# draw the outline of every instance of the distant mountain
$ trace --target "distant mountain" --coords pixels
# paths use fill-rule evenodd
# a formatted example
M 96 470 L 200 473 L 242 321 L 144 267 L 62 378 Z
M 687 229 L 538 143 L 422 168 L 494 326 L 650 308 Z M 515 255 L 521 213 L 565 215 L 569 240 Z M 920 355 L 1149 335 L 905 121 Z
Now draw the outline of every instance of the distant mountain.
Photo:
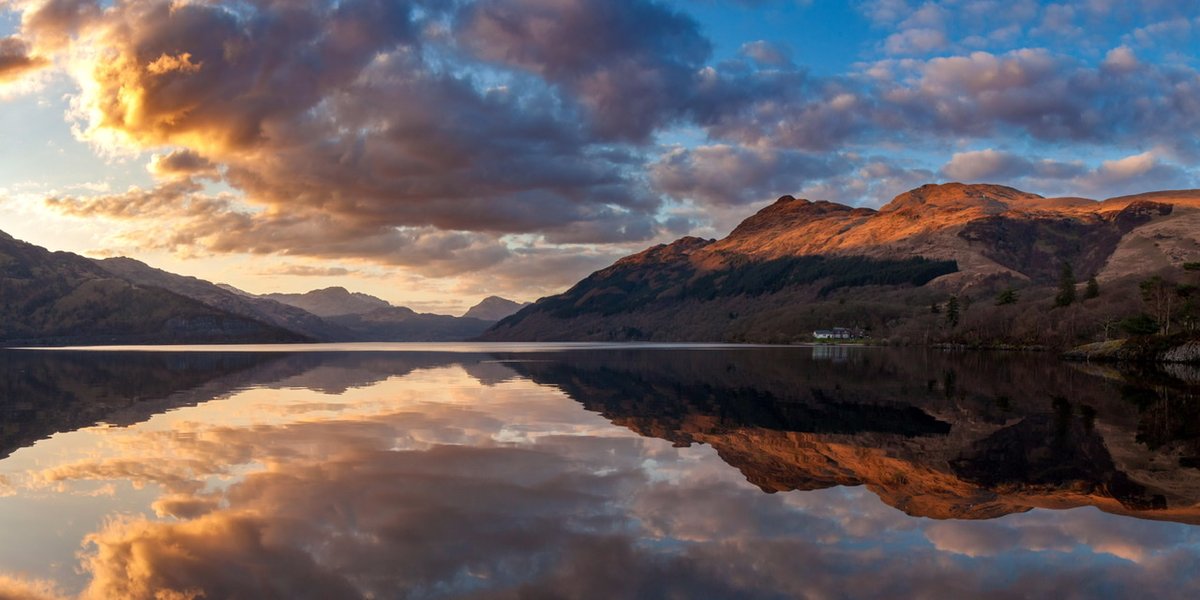
M 433 342 L 470 340 L 480 335 L 492 325 L 495 321 L 415 312 L 408 308 L 390 306 L 359 314 L 349 314 L 327 317 L 328 321 L 351 331 L 356 340 L 385 342 L 428 341 Z
M 120 257 L 95 261 L 99 266 L 115 276 L 142 286 L 161 288 L 202 303 L 212 308 L 264 322 L 314 340 L 339 341 L 354 339 L 352 332 L 329 322 L 303 309 L 263 297 L 256 297 L 231 286 L 218 285 L 193 277 L 182 276 L 151 267 L 134 259 Z
M 127 257 L 94 260 L 66 252 L 51 252 L 0 233 L 0 346 L 44 345 L 339 342 L 361 341 L 388 342 L 459 341 L 476 337 L 493 324 L 494 320 L 419 313 L 363 293 L 352 293 L 340 287 L 300 294 L 253 295 L 231 286 L 166 272 Z
M 489 296 L 476 305 L 470 308 L 463 316 L 469 318 L 473 318 L 488 321 L 498 321 L 517 312 L 532 303 L 520 303 L 497 296 Z
M 328 317 L 344 315 L 364 314 L 380 309 L 393 307 L 390 303 L 379 298 L 362 293 L 350 292 L 342 287 L 331 287 L 300 294 L 290 294 L 278 293 L 266 294 L 260 297 L 299 308 L 321 317 Z
M 254 297 L 255 295 L 228 284 L 222 283 L 216 283 L 215 285 L 220 288 L 224 290 L 241 296 L 250 297 Z
M 0 233 L 0 344 L 9 345 L 253 342 L 288 342 L 311 341 L 310 337 L 255 318 L 217 308 L 157 286 L 141 285 L 118 276 L 86 258 L 66 252 L 51 252 Z
M 349 339 L 356 341 L 398 342 L 458 341 L 476 337 L 485 331 L 495 320 L 482 320 L 474 318 L 418 313 L 409 308 L 394 306 L 384 300 L 367 294 L 349 291 L 341 287 L 332 287 L 300 294 L 268 294 L 260 297 L 297 307 L 322 317 L 324 321 L 348 333 Z
M 1079 198 L 1046 198 L 1004 186 L 951 184 L 923 186 L 900 195 L 878 211 L 786 196 L 747 219 L 720 241 L 688 237 L 635 254 L 593 274 L 562 294 L 545 298 L 498 323 L 482 337 L 487 340 L 664 340 L 793 342 L 807 339 L 812 330 L 836 325 L 865 327 L 877 336 L 902 335 L 907 339 L 1002 339 L 1019 343 L 1062 343 L 1086 332 L 1081 323 L 1102 320 L 1101 304 L 1120 301 L 1122 310 L 1138 309 L 1135 279 L 1160 271 L 1176 276 L 1184 262 L 1200 260 L 1200 190 L 1161 192 L 1096 201 Z M 1045 313 L 1063 265 L 1070 265 L 1081 282 L 1093 274 L 1110 293 L 1066 324 Z M 971 312 L 949 330 L 932 307 L 960 295 Z M 991 301 L 997 290 L 1019 288 L 1021 301 L 996 310 Z

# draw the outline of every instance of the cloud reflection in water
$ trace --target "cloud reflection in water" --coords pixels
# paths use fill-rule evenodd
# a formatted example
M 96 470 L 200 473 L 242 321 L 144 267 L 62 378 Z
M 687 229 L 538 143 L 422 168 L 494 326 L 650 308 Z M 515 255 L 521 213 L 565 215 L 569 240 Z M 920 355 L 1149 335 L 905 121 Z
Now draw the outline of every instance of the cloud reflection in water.
M 1193 573 L 1200 564 L 1200 537 L 1191 526 L 1108 515 L 1095 509 L 1021 512 L 990 520 L 960 521 L 909 517 L 861 486 L 766 494 L 726 463 L 736 456 L 702 445 L 676 449 L 678 430 L 653 434 L 643 427 L 667 421 L 633 401 L 620 416 L 612 411 L 625 400 L 591 369 L 598 365 L 628 382 L 653 383 L 703 359 L 663 360 L 642 370 L 628 368 L 646 356 L 572 356 L 557 363 L 515 363 L 501 374 L 487 356 L 401 357 L 287 357 L 239 371 L 238 388 L 224 399 L 163 414 L 127 428 L 88 429 L 56 438 L 12 455 L 26 465 L 33 454 L 46 459 L 39 467 L 4 474 L 17 494 L 46 494 L 47 524 L 59 498 L 113 482 L 120 497 L 133 485 L 154 491 L 155 500 L 141 511 L 110 517 L 85 536 L 83 598 L 115 598 L 753 597 L 1128 596 L 1185 597 L 1199 593 Z M 763 370 L 776 370 L 800 390 L 824 386 L 820 373 L 790 371 L 757 356 L 721 358 L 763 380 L 760 393 L 775 386 Z M 751 435 L 755 427 L 734 427 L 729 416 L 699 414 L 692 395 L 677 425 L 718 424 L 687 434 L 727 443 L 731 436 Z M 48 598 L 48 584 L 0 579 L 0 597 Z M 857 442 L 864 451 L 887 435 L 912 440 L 903 433 L 838 432 L 819 434 Z M 1125 414 L 1096 398 L 1101 426 Z M 588 412 L 561 391 L 593 410 L 606 397 L 606 411 Z M 554 386 L 537 385 L 558 368 Z M 648 435 L 609 425 L 610 418 Z M 928 411 L 949 420 L 945 405 Z M 735 387 L 709 389 L 717 399 Z M 840 401 L 855 400 L 845 385 Z M 966 411 L 970 399 L 951 402 Z M 812 412 L 800 411 L 814 429 Z

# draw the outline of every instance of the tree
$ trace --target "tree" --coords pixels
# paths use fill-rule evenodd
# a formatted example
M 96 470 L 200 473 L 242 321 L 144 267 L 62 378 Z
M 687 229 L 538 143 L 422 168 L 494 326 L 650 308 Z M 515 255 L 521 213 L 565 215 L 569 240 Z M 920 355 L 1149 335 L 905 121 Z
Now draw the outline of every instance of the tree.
M 1113 314 L 1106 314 L 1098 317 L 1095 322 L 1102 329 L 1104 337 L 1104 341 L 1108 341 L 1110 338 L 1110 332 L 1114 327 L 1118 327 L 1121 323 L 1121 319 L 1117 316 Z
M 1059 284 L 1059 291 L 1055 298 L 1055 307 L 1065 307 L 1071 305 L 1076 300 L 1076 290 L 1075 292 L 1076 280 L 1070 263 L 1064 263 L 1061 270 Z
M 1122 320 L 1119 325 L 1122 330 L 1131 335 L 1151 335 L 1155 333 L 1159 330 L 1159 326 L 1151 316 L 1144 313 Z
M 1098 282 L 1095 276 L 1093 276 L 1088 279 L 1085 292 L 1083 297 L 1085 300 L 1097 298 L 1100 294 L 1100 290 Z
M 1177 284 L 1160 276 L 1156 275 L 1140 283 L 1143 298 L 1153 318 L 1160 327 L 1164 335 L 1171 335 L 1171 322 L 1178 295 Z
M 930 311 L 933 314 L 937 314 L 941 313 L 939 305 L 936 301 L 932 303 L 931 302 Z
M 946 322 L 952 327 L 958 326 L 960 313 L 959 306 L 959 301 L 957 296 L 951 296 L 947 303 L 946 314 Z
M 1176 291 L 1182 301 L 1182 306 L 1178 312 L 1181 323 L 1184 330 L 1190 333 L 1195 332 L 1200 324 L 1200 292 L 1200 286 L 1192 284 L 1181 284 L 1176 287 Z
M 1014 289 L 1010 287 L 1001 292 L 997 297 L 995 304 L 998 306 L 1015 304 L 1019 298 L 1018 294 Z

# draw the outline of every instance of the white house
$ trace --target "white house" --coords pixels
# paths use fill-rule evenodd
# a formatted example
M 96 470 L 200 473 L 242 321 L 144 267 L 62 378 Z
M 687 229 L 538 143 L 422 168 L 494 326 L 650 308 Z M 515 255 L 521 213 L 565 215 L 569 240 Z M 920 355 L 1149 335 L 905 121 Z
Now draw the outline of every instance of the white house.
M 836 327 L 826 330 L 817 330 L 813 332 L 814 339 L 858 339 L 864 337 L 863 331 L 858 329 L 852 329 L 840 327 Z

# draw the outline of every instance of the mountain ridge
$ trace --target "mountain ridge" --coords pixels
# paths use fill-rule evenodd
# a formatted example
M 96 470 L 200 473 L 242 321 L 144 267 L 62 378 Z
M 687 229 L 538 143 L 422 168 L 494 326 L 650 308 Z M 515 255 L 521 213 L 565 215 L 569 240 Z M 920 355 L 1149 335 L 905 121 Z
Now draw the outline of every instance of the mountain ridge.
M 1044 297 L 1068 264 L 1084 279 L 1093 276 L 1131 294 L 1128 279 L 1160 271 L 1178 271 L 1183 262 L 1200 260 L 1200 190 L 1172 190 L 1117 197 L 1099 201 L 1080 198 L 1048 198 L 997 184 L 927 184 L 896 196 L 878 210 L 784 196 L 744 220 L 725 237 L 714 241 L 689 236 L 630 255 L 588 276 L 562 294 L 550 296 L 497 323 L 481 339 L 501 341 L 646 339 L 660 341 L 803 341 L 813 329 L 841 324 L 857 324 L 879 332 L 896 330 L 900 321 L 921 321 L 925 340 L 933 336 L 931 319 L 919 314 L 950 295 L 977 298 L 1011 287 L 1028 288 L 1030 299 Z M 806 306 L 814 316 L 803 317 L 797 307 Z
M 496 321 L 422 313 L 397 306 L 375 297 L 337 287 L 300 294 L 255 295 L 226 284 L 216 284 L 194 277 L 172 273 L 127 257 L 92 259 L 66 252 L 53 252 L 0 232 L 0 345 L 51 345 L 345 342 L 431 342 L 462 341 L 479 335 Z M 315 314 L 302 307 L 306 303 L 326 316 Z
M 462 316 L 468 318 L 474 318 L 487 321 L 498 321 L 510 315 L 531 304 L 530 302 L 519 303 L 502 297 L 493 295 L 485 298 L 465 312 Z
M 118 277 L 89 259 L 66 252 L 52 251 L 0 234 L 0 343 L 8 345 L 43 345 L 247 342 L 297 342 L 312 341 L 310 337 L 253 318 L 225 311 L 157 286 L 146 286 Z

